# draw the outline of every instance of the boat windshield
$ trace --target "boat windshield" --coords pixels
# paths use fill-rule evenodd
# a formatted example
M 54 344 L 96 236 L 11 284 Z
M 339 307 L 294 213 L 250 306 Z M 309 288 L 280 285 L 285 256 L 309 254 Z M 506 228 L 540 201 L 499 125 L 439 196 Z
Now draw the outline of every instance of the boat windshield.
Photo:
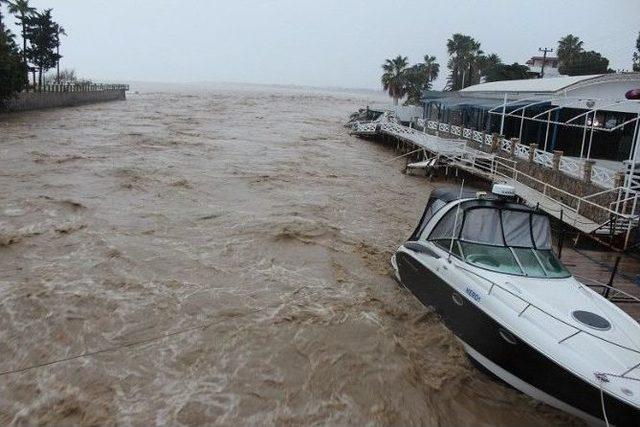
M 452 253 L 469 264 L 482 268 L 503 273 L 542 278 L 565 278 L 571 275 L 555 256 L 551 247 L 551 239 L 550 226 L 548 217 L 532 211 L 492 207 L 473 207 L 465 209 L 453 209 L 444 216 L 433 229 L 428 238 L 448 251 L 452 248 Z

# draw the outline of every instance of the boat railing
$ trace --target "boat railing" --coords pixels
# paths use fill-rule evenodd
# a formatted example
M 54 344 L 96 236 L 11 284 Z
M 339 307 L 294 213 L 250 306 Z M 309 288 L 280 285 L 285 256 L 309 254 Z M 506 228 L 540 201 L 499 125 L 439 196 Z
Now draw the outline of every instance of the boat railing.
M 575 278 L 579 279 L 581 283 L 591 288 L 598 288 L 604 291 L 599 293 L 604 296 L 612 302 L 617 303 L 640 303 L 640 298 L 611 285 L 600 282 L 596 280 L 577 275 L 574 275 Z M 592 282 L 590 284 L 584 282 Z M 617 295 L 621 294 L 622 296 Z
M 456 267 L 479 278 L 489 283 L 490 285 L 487 295 L 491 295 L 494 288 L 498 288 L 524 303 L 525 307 L 517 313 L 519 318 L 527 311 L 533 308 L 547 316 L 575 330 L 572 333 L 559 340 L 558 344 L 564 343 L 580 334 L 584 334 L 608 344 L 640 356 L 640 350 L 636 349 L 630 347 L 597 335 L 585 329 L 579 327 L 566 321 L 547 311 L 541 307 L 501 285 L 471 270 L 461 266 Z M 640 380 L 640 378 L 631 377 L 627 377 L 628 374 L 640 366 L 640 361 L 639 363 L 627 369 L 621 374 L 613 374 L 619 377 L 629 379 Z

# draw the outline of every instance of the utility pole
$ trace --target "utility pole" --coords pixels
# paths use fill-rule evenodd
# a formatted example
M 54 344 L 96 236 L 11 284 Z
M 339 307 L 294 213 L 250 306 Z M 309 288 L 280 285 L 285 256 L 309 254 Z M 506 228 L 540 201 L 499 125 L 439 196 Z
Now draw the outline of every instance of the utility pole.
M 543 48 L 539 48 L 539 52 L 543 52 L 543 60 L 541 69 L 540 78 L 543 78 L 544 76 L 544 70 L 546 63 L 547 52 L 548 53 L 553 52 L 553 49 L 549 49 L 545 47 L 543 50 Z

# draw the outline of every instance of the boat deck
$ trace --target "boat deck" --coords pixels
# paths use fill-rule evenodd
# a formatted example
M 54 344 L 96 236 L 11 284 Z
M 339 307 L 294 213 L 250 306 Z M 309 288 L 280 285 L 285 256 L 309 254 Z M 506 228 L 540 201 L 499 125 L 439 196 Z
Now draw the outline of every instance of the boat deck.
M 604 283 L 608 282 L 617 256 L 621 256 L 619 253 L 607 251 L 575 249 L 567 246 L 562 249 L 562 263 L 574 274 Z M 640 258 L 633 255 L 622 255 L 617 274 L 614 279 L 613 286 L 640 299 L 640 265 Z M 640 323 L 640 303 L 636 304 L 623 303 L 617 305 L 633 318 Z

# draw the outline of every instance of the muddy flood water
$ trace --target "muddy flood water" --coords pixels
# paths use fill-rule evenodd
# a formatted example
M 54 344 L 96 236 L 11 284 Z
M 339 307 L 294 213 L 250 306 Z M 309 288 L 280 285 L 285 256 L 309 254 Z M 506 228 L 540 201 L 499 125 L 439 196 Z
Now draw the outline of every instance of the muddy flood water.
M 353 110 L 378 100 L 374 94 L 259 87 L 213 87 L 200 91 L 187 87 L 162 87 L 129 94 L 128 101 L 0 116 L 0 425 L 52 424 L 65 425 L 333 425 L 522 426 L 581 425 L 574 419 L 493 381 L 470 363 L 452 334 L 390 276 L 389 256 L 414 228 L 433 184 L 401 173 L 403 161 L 388 162 L 395 154 L 387 147 L 351 137 L 342 125 Z

